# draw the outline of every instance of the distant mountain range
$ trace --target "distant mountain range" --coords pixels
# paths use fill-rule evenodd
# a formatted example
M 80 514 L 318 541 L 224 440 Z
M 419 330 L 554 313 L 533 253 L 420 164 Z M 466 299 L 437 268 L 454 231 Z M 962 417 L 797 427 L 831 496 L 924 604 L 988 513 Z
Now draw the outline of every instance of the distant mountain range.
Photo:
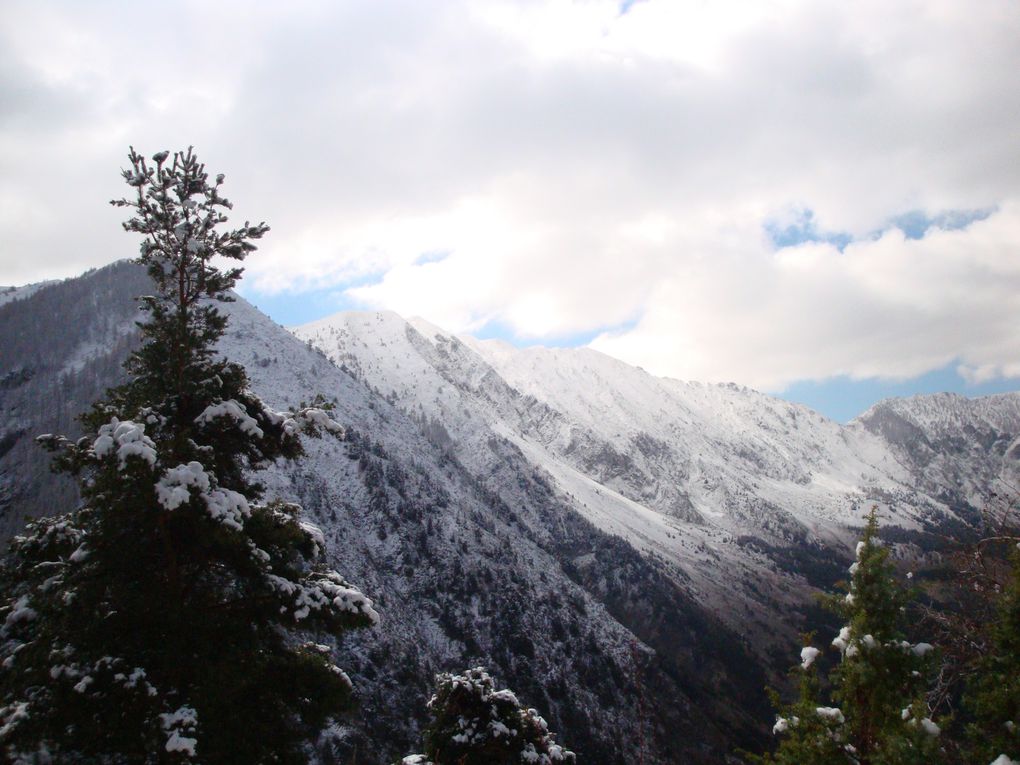
M 240 299 L 224 307 L 231 317 L 222 351 L 247 367 L 256 393 L 278 409 L 325 395 L 351 433 L 348 442 L 310 441 L 306 460 L 273 468 L 265 478 L 271 492 L 298 499 L 325 532 L 331 563 L 376 600 L 384 621 L 371 635 L 350 635 L 342 647 L 361 700 L 361 710 L 317 745 L 322 762 L 386 763 L 414 750 L 434 672 L 482 664 L 544 714 L 563 741 L 589 763 L 723 762 L 735 746 L 756 747 L 765 741 L 772 719 L 761 688 L 796 656 L 798 631 L 819 624 L 811 593 L 842 578 L 864 514 L 878 504 L 888 539 L 900 557 L 920 556 L 973 525 L 990 492 L 1011 492 L 1020 482 L 1020 393 L 972 400 L 949 394 L 883 401 L 844 427 L 806 408 L 736 386 L 690 383 L 656 377 L 589 349 L 528 349 L 452 335 L 425 322 L 388 313 L 344 313 L 287 331 Z M 73 486 L 48 472 L 46 457 L 32 441 L 39 432 L 75 433 L 74 417 L 122 377 L 121 363 L 137 339 L 135 296 L 150 291 L 143 271 L 120 262 L 76 279 L 0 294 L 0 532 L 7 538 L 35 515 L 67 511 L 76 503 Z

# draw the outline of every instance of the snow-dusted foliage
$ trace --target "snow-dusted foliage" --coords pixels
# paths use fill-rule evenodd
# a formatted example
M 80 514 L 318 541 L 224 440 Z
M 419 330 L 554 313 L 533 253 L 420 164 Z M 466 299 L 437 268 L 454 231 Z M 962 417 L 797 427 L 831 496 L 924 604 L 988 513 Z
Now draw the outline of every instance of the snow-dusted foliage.
M 940 726 L 933 721 L 924 700 L 929 661 L 933 646 L 923 642 L 913 644 L 904 639 L 903 624 L 909 600 L 906 592 L 896 583 L 887 550 L 877 537 L 877 513 L 872 511 L 862 540 L 856 546 L 856 559 L 850 568 L 848 591 L 844 597 L 830 596 L 827 606 L 847 620 L 830 644 L 838 653 L 838 663 L 829 676 L 831 705 L 823 704 L 816 662 L 822 652 L 810 644 L 802 649 L 800 666 L 795 670 L 800 676 L 800 694 L 796 703 L 783 708 L 772 729 L 782 739 L 774 755 L 767 755 L 759 762 L 789 765 L 822 765 L 872 763 L 896 763 L 900 765 L 923 765 L 938 761 Z
M 493 680 L 485 668 L 477 667 L 458 675 L 442 674 L 437 677 L 437 691 L 427 704 L 432 720 L 425 733 L 425 754 L 408 756 L 402 760 L 402 765 L 515 765 L 519 763 L 546 765 L 577 761 L 574 753 L 557 744 L 545 721 L 536 710 L 522 706 L 515 694 L 508 689 L 496 690 Z
M 39 441 L 56 454 L 56 466 L 78 477 L 84 505 L 76 511 L 32 524 L 15 542 L 3 569 L 0 641 L 0 752 L 10 762 L 300 762 L 305 741 L 345 709 L 352 686 L 327 652 L 297 641 L 295 629 L 331 632 L 376 624 L 378 616 L 365 594 L 317 561 L 325 546 L 320 530 L 299 520 L 298 505 L 261 502 L 263 488 L 249 478 L 250 471 L 302 453 L 301 433 L 345 435 L 322 407 L 305 407 L 294 413 L 270 411 L 249 389 L 244 368 L 214 355 L 226 321 L 216 308 L 241 271 L 219 271 L 208 262 L 215 256 L 241 260 L 268 228 L 262 224 L 219 233 L 230 205 L 191 152 L 153 156 L 154 167 L 132 150 L 125 180 L 138 191 L 135 199 L 114 202 L 134 212 L 124 228 L 145 235 L 140 257 L 155 285 L 154 293 L 141 299 L 149 318 L 142 326 L 144 344 L 127 363 L 132 378 L 82 418 L 89 434 L 75 443 L 48 434 Z
M 964 700 L 975 718 L 969 730 L 974 760 L 996 757 L 995 765 L 1001 762 L 1005 765 L 1020 760 L 1020 545 L 1009 553 L 1012 565 L 1008 578 L 999 594 L 994 615 L 987 629 L 987 650 L 977 661 Z M 1011 543 L 1016 544 L 1016 530 L 1014 526 Z

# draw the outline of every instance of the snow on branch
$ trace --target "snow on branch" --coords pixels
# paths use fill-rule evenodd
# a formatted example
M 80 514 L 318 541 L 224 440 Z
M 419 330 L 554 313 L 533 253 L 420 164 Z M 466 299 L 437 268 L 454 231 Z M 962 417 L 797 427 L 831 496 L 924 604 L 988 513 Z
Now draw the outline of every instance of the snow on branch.
M 231 399 L 207 407 L 194 421 L 199 424 L 207 424 L 219 418 L 227 418 L 235 421 L 243 434 L 259 438 L 263 438 L 263 432 L 255 419 L 249 415 L 244 406 L 235 400 Z
M 162 506 L 168 510 L 174 510 L 190 501 L 192 497 L 191 491 L 195 489 L 211 517 L 224 525 L 239 531 L 243 529 L 243 519 L 250 517 L 251 511 L 248 501 L 242 494 L 232 490 L 213 487 L 212 481 L 202 464 L 196 461 L 192 461 L 185 465 L 180 465 L 167 471 L 155 485 L 157 499 Z
M 91 448 L 98 458 L 104 458 L 115 452 L 119 462 L 120 470 L 126 469 L 128 458 L 137 457 L 154 467 L 157 459 L 157 454 L 154 442 L 145 435 L 145 425 L 128 420 L 121 421 L 113 417 L 110 422 L 101 426 Z
M 270 586 L 289 601 L 288 605 L 281 607 L 281 613 L 289 613 L 297 621 L 301 621 L 309 617 L 313 612 L 321 616 L 346 616 L 365 617 L 372 626 L 379 623 L 379 614 L 374 610 L 372 601 L 355 587 L 342 578 L 336 571 L 315 572 L 302 581 L 294 581 L 272 574 L 266 576 Z

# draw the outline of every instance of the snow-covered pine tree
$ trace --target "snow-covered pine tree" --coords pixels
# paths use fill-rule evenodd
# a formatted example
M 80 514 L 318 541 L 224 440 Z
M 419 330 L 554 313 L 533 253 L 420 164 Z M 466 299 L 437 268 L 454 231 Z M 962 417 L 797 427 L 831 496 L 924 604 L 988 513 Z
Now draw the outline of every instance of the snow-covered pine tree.
M 783 737 L 777 751 L 756 761 L 784 765 L 815 765 L 843 763 L 850 765 L 929 765 L 940 761 L 939 726 L 930 719 L 924 700 L 926 676 L 932 645 L 925 643 L 912 644 L 905 639 L 903 624 L 910 596 L 896 581 L 888 550 L 878 538 L 877 511 L 871 510 L 862 540 L 857 545 L 848 591 L 844 596 L 831 596 L 825 605 L 846 619 L 846 623 L 831 643 L 840 652 L 840 662 L 828 676 L 832 706 L 822 703 L 816 660 L 821 650 L 807 644 L 801 651 L 801 664 L 794 671 L 802 674 L 799 700 L 782 709 L 772 730 Z
M 402 765 L 551 765 L 577 761 L 574 753 L 557 744 L 545 721 L 536 710 L 523 707 L 513 692 L 507 689 L 497 690 L 491 677 L 483 667 L 477 667 L 461 675 L 441 674 L 437 676 L 437 691 L 427 704 L 432 719 L 425 732 L 425 754 L 412 755 L 402 759 Z
M 1020 760 L 1020 543 L 1015 536 L 1010 542 L 1018 547 L 1012 553 L 1013 566 L 1010 579 L 999 597 L 996 619 L 990 625 L 989 652 L 979 660 L 965 699 L 967 707 L 975 719 L 968 729 L 972 762 L 993 762 L 999 765 L 1012 765 Z
M 143 297 L 142 347 L 127 364 L 131 379 L 82 418 L 88 435 L 73 444 L 53 435 L 40 438 L 57 456 L 54 463 L 79 479 L 83 505 L 74 512 L 33 523 L 14 543 L 2 571 L 0 694 L 0 750 L 5 761 L 26 763 L 305 762 L 307 740 L 349 705 L 351 686 L 346 674 L 331 662 L 331 647 L 298 638 L 309 631 L 332 634 L 377 622 L 371 601 L 336 573 L 317 564 L 324 540 L 316 528 L 298 520 L 299 507 L 279 502 L 259 504 L 263 489 L 248 476 L 273 460 L 301 455 L 300 433 L 344 432 L 320 407 L 291 412 L 273 412 L 249 390 L 244 368 L 216 356 L 215 345 L 227 322 L 216 307 L 239 277 L 241 269 L 217 270 L 212 258 L 243 259 L 269 227 L 261 224 L 220 232 L 230 205 L 192 152 L 157 153 L 150 162 L 131 149 L 124 177 L 136 194 L 112 203 L 132 211 L 124 229 L 143 235 L 140 258 L 154 281 L 154 294 Z

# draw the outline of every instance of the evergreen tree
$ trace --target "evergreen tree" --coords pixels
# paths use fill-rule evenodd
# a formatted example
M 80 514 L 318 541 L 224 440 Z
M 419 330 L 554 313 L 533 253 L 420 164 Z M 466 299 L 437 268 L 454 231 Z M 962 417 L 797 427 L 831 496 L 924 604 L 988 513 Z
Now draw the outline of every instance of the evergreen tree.
M 540 765 L 576 761 L 575 754 L 557 744 L 545 721 L 536 710 L 523 707 L 511 690 L 496 690 L 492 679 L 483 667 L 468 670 L 462 675 L 440 674 L 437 678 L 437 691 L 427 704 L 432 720 L 425 732 L 425 754 L 405 757 L 402 765 L 517 765 L 521 763 Z
M 808 644 L 802 650 L 800 695 L 797 701 L 783 710 L 775 725 L 774 733 L 784 736 L 776 752 L 756 761 L 786 765 L 818 765 L 843 762 L 855 765 L 926 765 L 940 760 L 939 726 L 929 718 L 924 701 L 926 670 L 932 645 L 906 642 L 902 627 L 910 595 L 897 584 L 887 551 L 878 538 L 878 517 L 873 509 L 858 548 L 847 593 L 842 597 L 830 597 L 825 604 L 847 621 L 831 644 L 840 652 L 840 662 L 829 676 L 831 706 L 823 705 L 816 663 L 820 650 Z
M 974 721 L 969 727 L 972 762 L 995 762 L 999 765 L 1007 765 L 1020 760 L 1020 552 L 1014 551 L 1012 575 L 999 600 L 997 617 L 990 626 L 990 651 L 979 660 L 965 700 L 967 709 L 974 715 Z
M 217 308 L 241 273 L 238 267 L 218 271 L 211 259 L 243 260 L 268 229 L 263 223 L 220 232 L 231 203 L 220 195 L 223 175 L 212 182 L 192 151 L 156 154 L 150 163 L 132 149 L 124 178 L 136 193 L 112 204 L 132 211 L 124 229 L 143 235 L 140 258 L 153 280 L 154 293 L 140 299 L 148 318 L 140 324 L 144 344 L 126 364 L 131 378 L 82 418 L 88 435 L 73 444 L 57 436 L 41 436 L 42 443 L 57 454 L 54 465 L 79 479 L 83 505 L 72 513 L 35 522 L 15 541 L 0 574 L 4 607 L 0 611 L 0 749 L 7 761 L 29 763 L 304 762 L 307 740 L 349 705 L 351 686 L 346 674 L 331 662 L 331 646 L 299 640 L 301 630 L 332 633 L 373 624 L 378 619 L 370 601 L 335 572 L 316 563 L 324 548 L 321 532 L 298 520 L 299 507 L 281 502 L 260 503 L 264 490 L 249 474 L 278 459 L 301 455 L 300 433 L 343 435 L 343 429 L 320 408 L 307 407 L 293 413 L 272 411 L 249 390 L 244 368 L 216 356 L 215 346 L 227 322 Z

